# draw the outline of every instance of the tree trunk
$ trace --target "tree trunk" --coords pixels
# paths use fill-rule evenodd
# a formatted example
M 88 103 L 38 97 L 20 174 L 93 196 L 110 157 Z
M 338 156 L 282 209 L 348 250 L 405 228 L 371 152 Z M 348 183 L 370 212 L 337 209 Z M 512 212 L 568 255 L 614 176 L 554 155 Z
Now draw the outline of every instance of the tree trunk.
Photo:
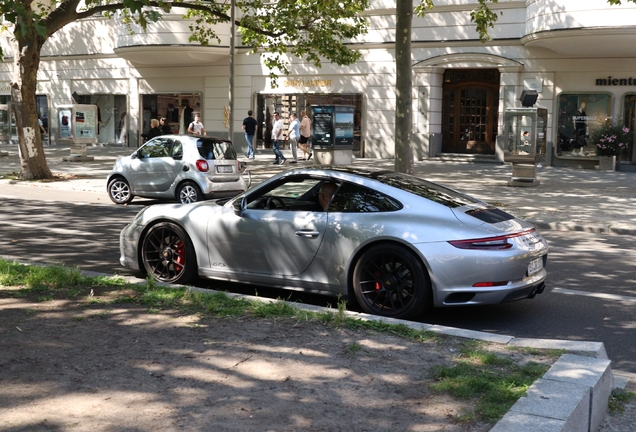
M 13 79 L 11 85 L 11 106 L 15 118 L 21 164 L 20 177 L 27 180 L 36 179 L 48 179 L 53 177 L 46 161 L 38 120 L 36 105 L 37 73 L 40 62 L 40 51 L 43 41 L 37 36 L 28 36 L 18 40 L 14 55 L 14 64 Z
M 413 174 L 413 155 L 411 147 L 412 137 L 412 75 L 411 52 L 411 37 L 413 6 L 413 0 L 397 0 L 396 19 L 396 94 L 395 171 L 404 173 Z

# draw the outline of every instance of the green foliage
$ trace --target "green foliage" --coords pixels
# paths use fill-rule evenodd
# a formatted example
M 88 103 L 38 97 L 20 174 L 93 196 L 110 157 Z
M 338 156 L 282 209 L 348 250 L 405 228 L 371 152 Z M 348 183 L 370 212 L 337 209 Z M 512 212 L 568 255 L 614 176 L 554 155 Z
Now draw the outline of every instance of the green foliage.
M 278 73 L 289 73 L 289 54 L 304 58 L 319 68 L 324 59 L 340 65 L 350 65 L 360 59 L 360 53 L 349 48 L 344 43 L 367 31 L 367 21 L 361 14 L 369 5 L 368 0 L 280 0 L 273 2 L 259 0 L 239 1 L 237 5 L 236 22 L 245 46 L 249 47 L 252 53 L 264 54 L 264 60 L 274 79 Z M 170 12 L 174 7 L 185 8 L 187 12 L 184 17 L 193 19 L 190 40 L 208 46 L 211 42 L 222 43 L 213 26 L 230 21 L 230 2 L 217 2 L 197 0 L 187 2 L 155 0 L 94 0 L 53 2 L 51 6 L 38 4 L 35 8 L 31 0 L 6 0 L 0 3 L 0 16 L 9 24 L 2 29 L 12 31 L 16 40 L 29 44 L 37 43 L 42 44 L 56 31 L 70 23 L 99 13 L 112 18 L 115 11 L 120 11 L 122 21 L 132 33 L 135 24 L 145 31 L 148 25 L 161 19 L 163 13 Z
M 289 74 L 289 54 L 305 59 L 317 67 L 321 67 L 322 61 L 327 60 L 340 65 L 354 64 L 360 57 L 360 53 L 347 47 L 344 43 L 367 31 L 367 21 L 361 14 L 369 5 L 368 0 L 281 0 L 274 2 L 254 1 L 237 1 L 238 17 L 237 23 L 243 46 L 249 47 L 251 54 L 262 54 L 264 63 L 270 70 L 270 76 L 274 81 L 279 73 Z M 227 4 L 212 5 L 208 10 L 192 9 L 185 15 L 196 20 L 190 27 L 192 34 L 189 39 L 207 45 L 213 40 L 221 42 L 212 25 L 229 21 L 229 8 Z
M 614 389 L 611 394 L 609 400 L 608 408 L 610 413 L 623 413 L 626 404 L 636 397 L 636 394 L 632 392 L 626 391 L 622 389 Z
M 548 366 L 532 362 L 522 365 L 515 364 L 510 358 L 501 356 L 481 348 L 481 343 L 474 341 L 468 341 L 462 348 L 456 364 L 452 366 L 438 367 L 435 372 L 438 382 L 432 386 L 432 390 L 447 393 L 459 398 L 475 400 L 475 411 L 471 413 L 463 413 L 461 419 L 465 421 L 473 421 L 477 418 L 492 422 L 498 421 L 527 390 L 532 383 L 547 371 Z M 537 352 L 544 356 L 547 352 Z
M 473 9 L 470 13 L 471 21 L 476 24 L 476 31 L 481 42 L 487 42 L 492 39 L 489 33 L 489 29 L 494 27 L 494 25 L 498 18 L 497 14 L 488 7 L 487 2 L 495 3 L 499 0 L 479 0 L 479 4 L 477 8 Z M 418 16 L 423 17 L 429 11 L 434 8 L 433 0 L 423 0 L 419 5 L 415 7 L 415 12 Z

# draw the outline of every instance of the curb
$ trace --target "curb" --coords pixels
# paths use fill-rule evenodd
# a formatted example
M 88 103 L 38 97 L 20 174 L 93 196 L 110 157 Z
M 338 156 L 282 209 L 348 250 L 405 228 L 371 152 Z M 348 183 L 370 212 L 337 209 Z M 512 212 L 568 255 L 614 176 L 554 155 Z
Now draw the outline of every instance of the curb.
M 584 224 L 572 222 L 551 222 L 540 220 L 527 219 L 527 221 L 535 225 L 538 229 L 558 231 L 570 231 L 585 232 L 597 234 L 635 235 L 636 235 L 636 226 L 627 224 L 618 224 L 612 225 L 600 224 Z

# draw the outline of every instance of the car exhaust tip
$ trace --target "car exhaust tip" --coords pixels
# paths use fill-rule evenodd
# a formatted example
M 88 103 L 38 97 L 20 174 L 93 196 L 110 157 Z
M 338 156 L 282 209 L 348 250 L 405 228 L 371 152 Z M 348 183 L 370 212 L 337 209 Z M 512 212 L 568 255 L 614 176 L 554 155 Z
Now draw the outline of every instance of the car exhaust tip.
M 528 296 L 528 299 L 530 299 L 534 298 L 537 294 L 542 294 L 545 289 L 545 283 L 541 283 L 541 284 L 534 288 L 532 290 Z
M 545 283 L 541 283 L 537 289 L 537 294 L 542 294 L 544 292 L 545 288 Z

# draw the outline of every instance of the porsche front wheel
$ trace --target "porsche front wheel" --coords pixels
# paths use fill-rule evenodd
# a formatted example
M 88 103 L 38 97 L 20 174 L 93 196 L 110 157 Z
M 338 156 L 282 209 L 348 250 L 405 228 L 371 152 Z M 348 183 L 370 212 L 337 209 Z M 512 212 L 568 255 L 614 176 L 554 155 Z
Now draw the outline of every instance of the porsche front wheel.
M 191 241 L 183 229 L 178 225 L 168 222 L 163 222 L 152 227 L 143 238 L 141 248 L 141 256 L 145 270 L 156 280 L 161 282 L 185 284 L 197 277 L 197 263 L 195 251 Z

